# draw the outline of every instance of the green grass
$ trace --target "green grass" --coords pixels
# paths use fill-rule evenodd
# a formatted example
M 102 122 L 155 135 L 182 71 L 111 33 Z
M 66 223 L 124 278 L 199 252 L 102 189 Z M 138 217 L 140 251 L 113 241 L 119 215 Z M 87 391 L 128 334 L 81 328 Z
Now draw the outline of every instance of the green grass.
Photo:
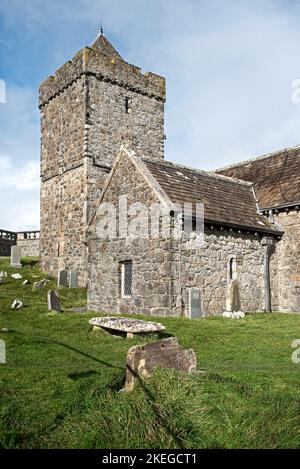
M 291 357 L 293 340 L 300 337 L 300 316 L 289 314 L 249 314 L 245 320 L 236 321 L 217 317 L 198 320 L 164 318 L 158 319 L 166 326 L 169 333 L 176 335 L 183 346 L 195 349 L 200 369 L 207 371 L 205 375 L 190 376 L 170 370 L 158 369 L 150 379 L 142 381 L 132 393 L 119 392 L 124 383 L 126 354 L 130 346 L 146 341 L 142 337 L 129 340 L 92 332 L 87 320 L 96 313 L 71 313 L 71 307 L 85 305 L 85 289 L 60 289 L 63 310 L 62 314 L 47 313 L 46 296 L 48 288 L 56 286 L 54 280 L 43 290 L 33 292 L 31 283 L 44 277 L 36 265 L 22 268 L 22 280 L 13 280 L 9 275 L 0 286 L 0 327 L 12 329 L 7 333 L 0 333 L 0 338 L 6 341 L 7 363 L 0 365 L 0 447 L 5 448 L 286 448 L 299 447 L 300 364 L 292 364 Z M 24 303 L 24 309 L 17 311 L 10 308 L 13 298 L 20 298 Z M 0 258 L 0 270 L 11 272 L 7 258 Z M 29 278 L 31 284 L 22 286 L 24 278 Z M 152 335 L 147 341 L 157 339 L 158 335 Z

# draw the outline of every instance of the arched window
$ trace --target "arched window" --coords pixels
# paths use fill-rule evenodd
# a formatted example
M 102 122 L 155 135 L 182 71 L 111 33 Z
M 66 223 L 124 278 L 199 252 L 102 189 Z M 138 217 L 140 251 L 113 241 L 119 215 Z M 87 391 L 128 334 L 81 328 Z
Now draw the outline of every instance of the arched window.
M 237 279 L 237 261 L 236 256 L 230 256 L 228 260 L 227 267 L 227 277 L 228 281 L 235 280 Z

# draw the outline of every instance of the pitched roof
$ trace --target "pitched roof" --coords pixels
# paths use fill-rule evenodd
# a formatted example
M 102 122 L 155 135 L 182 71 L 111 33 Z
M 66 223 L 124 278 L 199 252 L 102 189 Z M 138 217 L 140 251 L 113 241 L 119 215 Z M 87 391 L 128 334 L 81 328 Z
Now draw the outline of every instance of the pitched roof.
M 300 146 L 289 148 L 284 150 L 240 163 L 224 168 L 218 169 L 216 173 L 253 182 L 260 209 L 269 208 L 273 208 L 300 202 Z
M 255 197 L 253 191 L 252 184 L 243 181 L 239 181 L 225 176 L 213 174 L 206 172 L 167 162 L 156 161 L 143 158 L 142 160 L 148 169 L 166 194 L 173 203 L 204 203 L 204 217 L 206 222 L 210 222 L 227 226 L 237 227 L 256 231 L 269 232 L 276 232 L 276 228 L 264 217 L 257 212 Z
M 115 59 L 122 60 L 123 62 L 123 58 L 121 56 L 108 40 L 103 34 L 102 31 L 96 38 L 91 47 L 98 50 L 109 58 L 111 59 Z

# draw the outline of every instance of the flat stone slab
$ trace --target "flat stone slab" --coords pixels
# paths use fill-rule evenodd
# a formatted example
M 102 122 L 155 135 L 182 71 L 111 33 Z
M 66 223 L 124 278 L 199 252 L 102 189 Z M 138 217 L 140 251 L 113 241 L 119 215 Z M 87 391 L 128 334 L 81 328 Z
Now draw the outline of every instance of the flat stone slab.
M 160 323 L 132 318 L 116 317 L 96 317 L 89 320 L 89 323 L 95 327 L 99 327 L 112 332 L 115 331 L 127 333 L 130 338 L 130 334 L 147 333 L 161 331 L 165 330 L 165 326 Z

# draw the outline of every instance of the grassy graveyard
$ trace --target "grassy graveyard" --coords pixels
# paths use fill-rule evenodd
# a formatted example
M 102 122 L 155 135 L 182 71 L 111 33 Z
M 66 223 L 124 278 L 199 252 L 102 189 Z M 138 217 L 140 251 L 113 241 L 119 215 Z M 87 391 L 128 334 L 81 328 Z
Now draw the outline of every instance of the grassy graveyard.
M 207 374 L 191 376 L 169 370 L 158 369 L 152 377 L 139 383 L 132 393 L 120 392 L 124 383 L 126 354 L 129 346 L 155 340 L 159 337 L 156 333 L 147 338 L 124 339 L 92 331 L 88 321 L 96 313 L 74 313 L 71 308 L 85 305 L 86 290 L 61 288 L 60 293 L 63 312 L 56 314 L 47 310 L 47 290 L 57 287 L 55 279 L 51 279 L 48 285 L 40 290 L 32 291 L 32 283 L 44 278 L 34 259 L 26 259 L 22 270 L 9 269 L 9 258 L 0 258 L 0 269 L 9 272 L 0 287 L 0 328 L 8 328 L 9 332 L 0 332 L 0 338 L 6 342 L 7 364 L 0 364 L 0 448 L 294 448 L 300 446 L 300 365 L 292 362 L 292 341 L 300 338 L 300 315 L 286 314 L 254 314 L 238 321 L 217 317 L 200 320 L 156 318 L 167 327 L 168 333 L 175 335 L 183 346 L 196 351 L 199 367 Z M 16 297 L 25 304 L 22 310 L 11 310 L 11 304 Z M 9 275 L 13 272 L 20 272 L 23 279 L 15 280 Z M 23 286 L 24 279 L 28 279 L 31 283 Z

